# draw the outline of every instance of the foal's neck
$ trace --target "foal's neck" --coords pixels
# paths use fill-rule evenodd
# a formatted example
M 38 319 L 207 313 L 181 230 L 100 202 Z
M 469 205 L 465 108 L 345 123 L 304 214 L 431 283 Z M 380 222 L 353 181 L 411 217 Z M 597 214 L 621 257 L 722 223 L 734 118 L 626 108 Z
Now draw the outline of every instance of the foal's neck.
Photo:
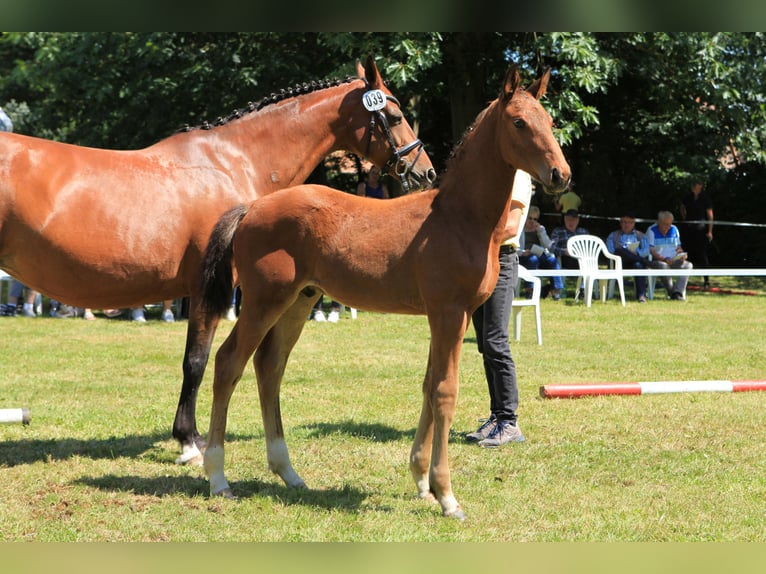
M 454 209 L 483 235 L 494 236 L 503 232 L 510 205 L 512 189 L 516 168 L 507 164 L 500 155 L 497 142 L 497 102 L 494 102 L 472 129 L 465 137 L 464 141 L 449 165 L 440 188 L 444 203 Z

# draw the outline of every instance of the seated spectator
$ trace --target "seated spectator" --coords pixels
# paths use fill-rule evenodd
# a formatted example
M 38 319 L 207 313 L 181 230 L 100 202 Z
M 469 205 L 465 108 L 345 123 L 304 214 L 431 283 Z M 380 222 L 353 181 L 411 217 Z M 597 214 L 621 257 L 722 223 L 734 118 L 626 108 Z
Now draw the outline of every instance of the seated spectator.
M 539 222 L 540 214 L 539 207 L 532 205 L 529 209 L 529 213 L 526 221 L 522 238 L 523 249 L 519 257 L 519 263 L 528 269 L 561 269 L 557 257 L 549 249 L 552 243 L 543 225 Z M 553 300 L 559 300 L 564 287 L 562 276 L 552 276 L 550 280 L 550 290 Z M 547 296 L 547 292 L 543 296 Z
M 687 256 L 682 247 L 679 229 L 673 223 L 673 214 L 668 211 L 659 211 L 656 223 L 649 227 L 646 234 L 652 256 L 651 267 L 657 269 L 693 269 L 692 263 L 687 260 Z M 675 283 L 671 276 L 663 276 L 662 280 L 666 290 L 672 300 L 684 300 L 684 295 L 688 281 L 688 276 L 680 275 Z
M 19 313 L 25 317 L 36 317 L 35 306 L 35 300 L 38 294 L 36 291 L 28 288 L 16 279 L 13 279 L 9 291 L 6 305 L 3 312 L 3 316 L 14 317 Z M 23 299 L 23 303 L 21 307 L 19 305 L 22 301 L 22 297 L 26 289 L 26 295 Z
M 554 229 L 551 235 L 551 245 L 549 249 L 553 254 L 560 258 L 560 267 L 566 269 L 579 269 L 579 264 L 577 259 L 570 256 L 567 250 L 567 243 L 569 238 L 575 235 L 589 235 L 589 230 L 579 226 L 580 217 L 578 211 L 574 209 L 567 210 L 563 217 L 563 225 Z
M 609 252 L 621 257 L 624 270 L 637 269 L 645 269 L 649 264 L 649 243 L 645 234 L 635 229 L 635 214 L 629 211 L 620 216 L 620 229 L 610 233 L 607 238 L 606 245 Z M 647 276 L 635 276 L 636 297 L 639 303 L 646 303 L 646 296 Z

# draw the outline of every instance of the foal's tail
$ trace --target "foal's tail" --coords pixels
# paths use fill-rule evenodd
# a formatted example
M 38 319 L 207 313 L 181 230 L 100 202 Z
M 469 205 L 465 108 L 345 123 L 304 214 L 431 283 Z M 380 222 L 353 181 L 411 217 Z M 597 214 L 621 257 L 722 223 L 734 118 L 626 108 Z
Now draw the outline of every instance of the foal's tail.
M 233 271 L 232 267 L 233 249 L 232 245 L 236 230 L 247 212 L 249 206 L 241 205 L 226 211 L 216 224 L 211 234 L 203 259 L 200 275 L 200 290 L 202 297 L 202 306 L 208 314 L 219 316 L 223 315 L 231 306 L 234 287 L 233 282 Z

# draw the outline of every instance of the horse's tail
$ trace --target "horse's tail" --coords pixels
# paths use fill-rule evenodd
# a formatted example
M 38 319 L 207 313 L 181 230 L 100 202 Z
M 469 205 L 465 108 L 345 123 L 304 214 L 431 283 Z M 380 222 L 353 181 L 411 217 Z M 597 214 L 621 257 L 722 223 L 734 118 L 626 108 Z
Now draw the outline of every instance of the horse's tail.
M 216 224 L 211 234 L 203 259 L 200 275 L 200 291 L 202 298 L 202 306 L 207 313 L 219 316 L 223 315 L 231 306 L 234 287 L 232 263 L 233 253 L 233 241 L 237 228 L 247 212 L 249 206 L 241 205 L 226 211 Z

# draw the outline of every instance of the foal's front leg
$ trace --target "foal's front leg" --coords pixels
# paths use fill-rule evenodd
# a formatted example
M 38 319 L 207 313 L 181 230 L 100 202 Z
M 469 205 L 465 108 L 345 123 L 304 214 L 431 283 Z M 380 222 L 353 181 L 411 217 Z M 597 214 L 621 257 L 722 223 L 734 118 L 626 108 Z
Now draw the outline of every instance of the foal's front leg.
M 428 438 L 432 437 L 431 457 L 429 475 L 430 489 L 442 507 L 443 516 L 464 519 L 464 514 L 452 491 L 447 447 L 449 438 L 449 434 L 456 407 L 458 388 L 458 369 L 463 336 L 468 322 L 468 315 L 464 313 L 452 313 L 443 312 L 429 316 L 431 331 L 431 346 L 429 356 L 429 364 L 423 390 L 424 394 L 423 409 L 411 456 L 411 470 L 418 486 L 419 495 L 423 497 L 424 479 L 422 475 L 424 462 L 428 451 Z

